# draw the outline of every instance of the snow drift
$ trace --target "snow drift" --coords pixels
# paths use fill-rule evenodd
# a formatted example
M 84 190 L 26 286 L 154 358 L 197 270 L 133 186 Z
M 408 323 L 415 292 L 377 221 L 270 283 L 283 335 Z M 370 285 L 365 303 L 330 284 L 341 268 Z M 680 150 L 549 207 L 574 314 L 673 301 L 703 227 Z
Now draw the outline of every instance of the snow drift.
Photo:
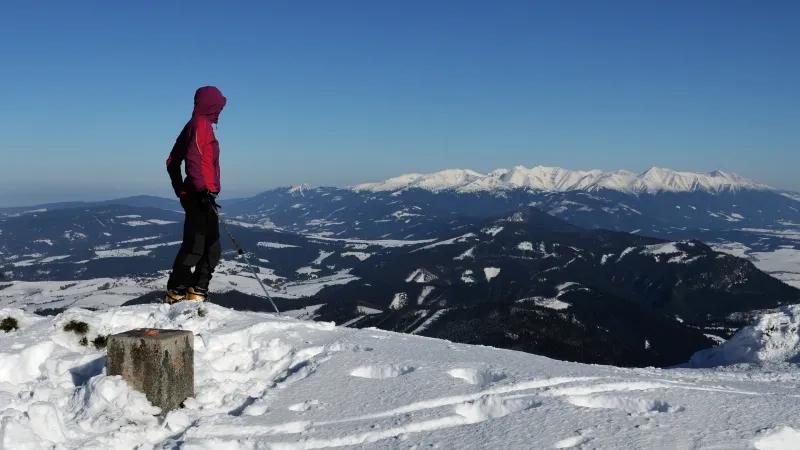
M 369 329 L 357 330 L 259 313 L 239 312 L 217 306 L 186 303 L 175 305 L 141 305 L 98 311 L 72 309 L 53 317 L 41 317 L 16 309 L 0 309 L 0 319 L 13 316 L 20 328 L 0 335 L 0 449 L 124 449 L 153 450 L 365 448 L 627 448 L 673 449 L 678 448 L 774 449 L 800 446 L 800 397 L 795 395 L 800 372 L 739 374 L 705 369 L 627 369 L 562 362 L 529 354 Z M 90 344 L 96 337 L 140 327 L 187 329 L 195 334 L 195 397 L 187 399 L 182 409 L 163 414 L 119 377 L 105 373 L 105 351 Z M 87 322 L 88 330 L 84 336 L 63 330 L 71 320 Z
M 698 352 L 691 358 L 689 365 L 696 367 L 708 367 L 743 364 L 796 363 L 800 361 L 800 305 L 792 305 L 783 308 L 777 312 L 762 315 L 756 322 L 738 331 L 732 338 L 716 347 Z

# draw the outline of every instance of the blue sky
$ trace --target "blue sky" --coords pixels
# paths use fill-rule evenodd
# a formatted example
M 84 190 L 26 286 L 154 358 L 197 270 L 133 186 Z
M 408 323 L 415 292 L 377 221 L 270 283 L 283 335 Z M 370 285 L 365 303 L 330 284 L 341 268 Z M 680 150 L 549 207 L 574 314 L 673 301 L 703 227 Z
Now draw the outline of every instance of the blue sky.
M 652 166 L 699 171 L 722 170 L 736 172 L 776 186 L 800 190 L 800 88 L 800 3 L 792 1 L 513 1 L 422 1 L 170 2 L 145 0 L 136 2 L 0 2 L 0 70 L 3 161 L 0 171 L 4 184 L 0 204 L 80 198 L 103 198 L 139 193 L 171 196 L 164 162 L 178 132 L 190 115 L 195 88 L 209 84 L 217 85 L 229 100 L 219 122 L 223 195 L 240 195 L 288 184 L 341 185 L 376 180 L 404 173 L 465 167 L 484 172 L 500 167 L 550 165 L 568 168 L 642 171 Z

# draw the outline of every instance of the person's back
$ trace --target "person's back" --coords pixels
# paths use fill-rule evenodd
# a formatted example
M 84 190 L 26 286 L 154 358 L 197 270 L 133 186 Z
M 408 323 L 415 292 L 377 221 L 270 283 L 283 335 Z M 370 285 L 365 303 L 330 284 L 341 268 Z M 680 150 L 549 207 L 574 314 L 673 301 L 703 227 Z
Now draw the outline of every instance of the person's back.
M 214 270 L 220 259 L 221 251 L 218 218 L 214 209 L 215 199 L 221 190 L 219 156 L 219 145 L 211 124 L 216 124 L 227 100 L 215 86 L 204 86 L 195 92 L 193 114 L 179 135 L 166 162 L 167 169 L 175 195 L 179 198 L 185 213 L 183 241 L 175 260 L 167 285 L 166 303 L 172 303 L 186 299 L 202 301 L 207 298 L 209 284 Z M 182 177 L 181 166 L 185 161 L 186 177 Z

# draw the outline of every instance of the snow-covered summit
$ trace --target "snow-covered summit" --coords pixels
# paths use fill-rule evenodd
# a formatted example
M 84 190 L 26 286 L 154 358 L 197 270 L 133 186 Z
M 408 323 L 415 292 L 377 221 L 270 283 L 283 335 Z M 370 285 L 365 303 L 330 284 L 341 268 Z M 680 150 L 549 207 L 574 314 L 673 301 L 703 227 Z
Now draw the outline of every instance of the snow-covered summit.
M 614 190 L 632 194 L 664 192 L 693 192 L 698 191 L 712 193 L 747 189 L 758 190 L 773 190 L 769 186 L 734 174 L 730 174 L 717 170 L 709 173 L 689 172 L 682 172 L 661 168 L 652 168 L 640 174 L 622 170 L 607 172 L 596 170 L 568 170 L 556 167 L 537 166 L 532 168 L 516 166 L 510 169 L 497 169 L 484 175 L 471 170 L 453 169 L 427 174 L 416 173 L 403 175 L 380 182 L 360 184 L 351 188 L 356 191 L 396 191 L 414 188 L 419 188 L 435 192 L 450 190 L 461 192 L 473 192 L 515 189 L 524 189 L 562 192 L 579 190 L 586 191 L 596 191 L 602 189 Z
M 174 305 L 143 305 L 96 311 L 75 308 L 53 317 L 36 316 L 17 309 L 0 309 L 0 317 L 16 318 L 19 328 L 0 335 L 0 446 L 19 450 L 46 449 L 192 449 L 447 448 L 559 449 L 570 448 L 688 448 L 765 449 L 796 448 L 800 443 L 800 398 L 795 395 L 800 373 L 790 368 L 783 373 L 718 371 L 709 369 L 631 369 L 557 361 L 535 355 L 369 329 L 358 330 L 252 312 L 238 312 L 208 303 L 202 315 L 194 303 Z M 184 407 L 159 417 L 160 410 L 118 376 L 107 376 L 104 349 L 80 345 L 81 336 L 64 330 L 64 325 L 73 319 L 88 324 L 87 340 L 136 328 L 190 329 L 195 335 L 195 395 L 184 402 Z

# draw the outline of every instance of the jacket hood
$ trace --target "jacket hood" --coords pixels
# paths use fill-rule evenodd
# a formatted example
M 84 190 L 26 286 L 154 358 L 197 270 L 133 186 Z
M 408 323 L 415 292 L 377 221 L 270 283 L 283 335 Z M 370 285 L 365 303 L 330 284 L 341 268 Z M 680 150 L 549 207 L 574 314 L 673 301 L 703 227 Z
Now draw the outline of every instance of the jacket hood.
M 197 89 L 194 98 L 194 108 L 192 117 L 196 117 L 203 116 L 213 123 L 217 124 L 219 115 L 225 106 L 227 101 L 219 89 L 213 86 L 205 86 Z

